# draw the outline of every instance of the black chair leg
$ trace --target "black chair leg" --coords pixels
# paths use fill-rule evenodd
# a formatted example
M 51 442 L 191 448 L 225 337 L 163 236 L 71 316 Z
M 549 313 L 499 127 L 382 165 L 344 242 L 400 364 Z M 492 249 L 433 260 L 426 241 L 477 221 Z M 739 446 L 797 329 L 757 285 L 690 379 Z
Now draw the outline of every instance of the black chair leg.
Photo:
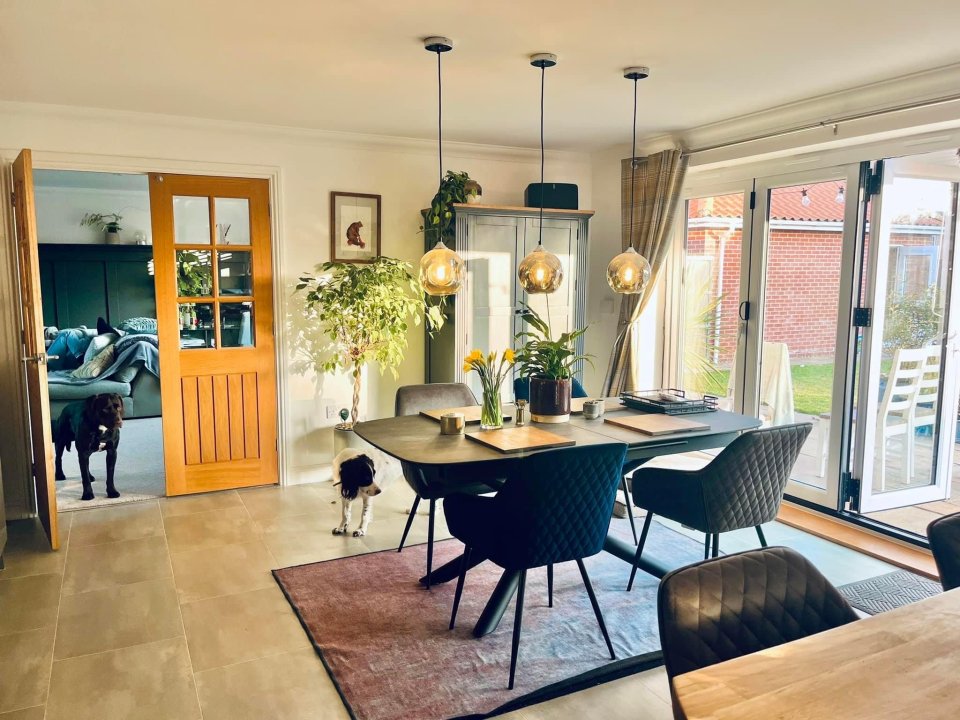
M 710 549 L 711 541 L 712 537 L 710 533 L 705 533 L 704 554 L 704 560 L 709 559 L 710 555 Z
M 465 547 L 461 560 L 461 566 L 455 593 L 450 622 L 449 629 L 453 630 L 455 626 L 455 622 L 461 598 L 466 575 L 470 562 L 471 548 Z
M 508 689 L 514 689 L 516 668 L 521 631 L 525 584 L 527 572 L 525 569 L 520 575 L 516 596 L 516 606 L 512 640 L 511 659 Z
M 631 591 L 638 568 L 640 559 L 653 517 L 653 512 L 647 511 L 637 548 L 634 558 L 631 572 L 627 588 L 627 592 Z
M 403 548 L 417 511 L 421 499 L 418 494 L 415 499 L 407 520 L 403 534 L 398 548 L 398 552 L 401 552 Z
M 757 525 L 755 528 L 760 542 L 762 547 L 767 548 L 767 542 L 764 534 L 762 529 L 760 525 Z
M 584 564 L 581 558 L 576 560 L 585 586 L 599 625 L 603 636 L 610 654 L 611 660 L 616 659 L 613 647 L 597 600 Z
M 624 495 L 627 514 L 631 527 L 634 543 L 638 544 L 638 539 L 632 505 L 628 489 L 627 479 L 625 475 L 623 475 L 621 481 L 622 488 Z
M 549 564 L 547 567 L 547 577 L 548 599 L 548 607 L 553 608 L 553 581 L 554 579 L 553 564 Z
M 433 556 L 436 499 L 430 499 L 429 504 L 428 534 L 427 547 L 427 563 L 426 588 L 429 590 L 431 586 L 431 580 L 430 576 L 432 571 Z
M 719 533 L 714 533 L 713 536 L 712 557 L 716 559 L 719 555 Z

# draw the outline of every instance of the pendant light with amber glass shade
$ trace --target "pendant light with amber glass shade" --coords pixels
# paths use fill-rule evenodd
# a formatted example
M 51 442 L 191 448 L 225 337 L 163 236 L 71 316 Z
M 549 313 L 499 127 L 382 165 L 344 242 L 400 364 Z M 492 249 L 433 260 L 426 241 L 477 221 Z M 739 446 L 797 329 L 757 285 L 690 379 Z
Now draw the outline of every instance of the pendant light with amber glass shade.
M 436 245 L 421 257 L 419 277 L 422 287 L 427 294 L 433 296 L 447 296 L 456 294 L 462 286 L 465 274 L 465 263 L 459 255 L 445 245 L 441 235 Z M 424 40 L 425 50 L 437 53 L 438 103 L 438 150 L 440 183 L 441 187 L 444 177 L 442 151 L 442 91 L 441 54 L 453 50 L 452 40 L 444 37 L 429 37 Z M 425 227 L 424 232 L 431 230 Z
M 540 123 L 540 155 L 541 159 L 539 241 L 537 247 L 520 262 L 518 269 L 519 282 L 528 294 L 547 294 L 555 292 L 561 285 L 563 278 L 563 269 L 559 258 L 543 248 L 542 241 L 543 237 L 544 171 L 544 106 L 545 68 L 556 66 L 557 56 L 549 53 L 539 53 L 530 57 L 531 66 L 541 68 Z
M 620 294 L 642 294 L 649 280 L 651 271 L 650 265 L 646 258 L 636 252 L 633 246 L 635 206 L 635 179 L 637 163 L 636 153 L 637 85 L 639 80 L 649 76 L 649 67 L 631 67 L 624 70 L 624 77 L 633 81 L 634 89 L 631 166 L 630 220 L 628 249 L 611 260 L 607 268 L 607 281 L 612 290 Z

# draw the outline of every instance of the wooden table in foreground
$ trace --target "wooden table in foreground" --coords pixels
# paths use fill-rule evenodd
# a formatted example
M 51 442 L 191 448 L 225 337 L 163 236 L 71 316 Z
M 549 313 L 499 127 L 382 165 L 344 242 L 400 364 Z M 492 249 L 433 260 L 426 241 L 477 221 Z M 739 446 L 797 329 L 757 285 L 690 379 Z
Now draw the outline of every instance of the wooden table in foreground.
M 960 717 L 960 590 L 956 590 L 775 648 L 681 675 L 674 679 L 675 692 L 688 720 L 746 720 L 840 718 L 845 720 L 914 719 L 934 720 Z

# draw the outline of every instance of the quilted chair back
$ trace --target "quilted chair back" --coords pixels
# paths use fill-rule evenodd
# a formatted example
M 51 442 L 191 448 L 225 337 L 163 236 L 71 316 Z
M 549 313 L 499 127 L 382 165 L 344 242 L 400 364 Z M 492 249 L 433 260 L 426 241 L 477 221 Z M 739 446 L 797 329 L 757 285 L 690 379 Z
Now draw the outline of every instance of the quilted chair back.
M 770 547 L 709 560 L 676 570 L 664 576 L 659 587 L 658 612 L 661 643 L 667 672 L 670 677 L 779 645 L 849 623 L 858 618 L 851 606 L 819 571 L 802 555 L 786 547 Z
M 936 519 L 928 525 L 927 534 L 934 557 L 939 571 L 941 583 L 945 591 L 960 587 L 960 512 Z
M 516 400 L 529 400 L 530 390 L 530 379 L 525 377 L 519 377 L 514 380 L 514 396 Z M 573 376 L 571 386 L 571 396 L 574 398 L 584 398 L 588 397 L 587 393 L 578 379 Z
M 395 416 L 415 415 L 427 410 L 473 406 L 478 404 L 473 392 L 465 383 L 435 383 L 429 384 L 402 386 L 398 389 L 395 396 Z
M 568 448 L 538 453 L 521 460 L 508 481 L 496 496 L 497 514 L 503 525 L 496 530 L 501 540 L 494 561 L 506 568 L 525 569 L 592 556 L 600 552 L 607 534 L 626 450 L 626 444 L 613 443 Z
M 709 532 L 720 533 L 770 522 L 776 518 L 790 473 L 812 428 L 810 422 L 762 429 L 742 434 L 727 446 L 722 453 L 701 471 L 704 508 Z

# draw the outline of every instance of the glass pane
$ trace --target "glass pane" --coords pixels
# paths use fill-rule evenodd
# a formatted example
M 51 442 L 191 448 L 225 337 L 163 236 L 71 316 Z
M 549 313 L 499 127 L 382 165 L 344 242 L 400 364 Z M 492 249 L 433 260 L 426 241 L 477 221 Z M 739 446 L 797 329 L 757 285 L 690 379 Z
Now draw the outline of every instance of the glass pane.
M 686 223 L 683 310 L 684 317 L 682 367 L 683 389 L 718 396 L 724 409 L 735 409 L 739 406 L 738 391 L 731 377 L 736 360 L 739 322 L 740 275 L 742 240 L 744 193 L 732 194 L 693 199 L 688 202 Z
M 253 347 L 254 341 L 253 302 L 232 303 L 224 302 L 219 304 L 220 310 L 220 323 L 221 347 Z
M 223 245 L 229 244 L 238 245 L 250 245 L 250 237 L 249 201 L 245 198 L 215 198 L 215 217 L 217 228 L 217 243 Z
M 173 204 L 175 243 L 180 244 L 201 244 L 206 245 L 211 244 L 209 206 L 208 197 L 174 196 Z
M 760 416 L 766 426 L 812 421 L 814 427 L 792 472 L 791 479 L 826 490 L 832 394 L 835 371 L 836 339 L 839 306 L 846 189 L 842 179 L 816 183 L 775 188 L 769 192 L 767 252 L 760 376 Z
M 180 349 L 211 348 L 216 346 L 215 341 L 213 303 L 184 303 L 179 305 Z
M 911 177 L 895 177 L 883 191 L 882 214 L 891 220 L 881 224 L 880 243 L 888 247 L 886 269 L 878 262 L 878 282 L 886 291 L 879 364 L 879 400 L 872 488 L 874 494 L 935 485 L 937 480 L 937 439 L 939 419 L 938 404 L 941 374 L 940 367 L 945 329 L 947 289 L 953 210 L 955 181 L 917 176 L 916 168 L 906 167 Z M 890 162 L 891 172 L 897 172 L 909 159 Z M 916 526 L 908 529 L 923 533 L 926 527 Z
M 211 252 L 196 250 L 177 250 L 176 254 L 177 260 L 177 292 L 180 297 L 208 297 L 212 295 L 212 277 Z
M 217 251 L 218 258 L 219 292 L 221 296 L 240 295 L 249 296 L 253 294 L 251 258 L 251 253 L 247 251 Z

